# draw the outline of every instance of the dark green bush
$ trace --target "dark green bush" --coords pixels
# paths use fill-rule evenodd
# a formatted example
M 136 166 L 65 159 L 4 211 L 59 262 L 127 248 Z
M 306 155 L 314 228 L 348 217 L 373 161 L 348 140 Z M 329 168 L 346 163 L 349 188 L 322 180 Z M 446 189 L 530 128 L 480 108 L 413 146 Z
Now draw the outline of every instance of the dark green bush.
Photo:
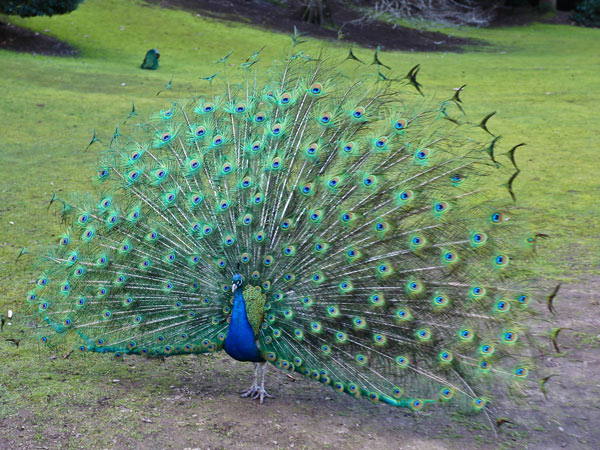
M 571 19 L 580 25 L 594 27 L 600 27 L 600 0 L 584 0 L 579 3 L 575 9 L 574 13 L 571 15 Z
M 49 16 L 68 13 L 76 9 L 83 0 L 0 0 L 0 14 L 14 15 L 18 15 L 22 17 L 43 16 Z

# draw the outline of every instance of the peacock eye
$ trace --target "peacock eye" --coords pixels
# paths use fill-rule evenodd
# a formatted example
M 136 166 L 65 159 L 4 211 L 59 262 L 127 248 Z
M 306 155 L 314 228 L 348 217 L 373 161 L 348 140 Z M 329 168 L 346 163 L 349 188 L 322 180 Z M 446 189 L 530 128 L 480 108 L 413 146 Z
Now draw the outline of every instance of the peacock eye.
M 365 114 L 365 108 L 361 107 L 356 107 L 352 112 L 352 117 L 355 119 L 362 119 Z
M 320 116 L 319 121 L 323 124 L 328 124 L 330 123 L 332 119 L 332 115 L 329 113 L 325 113 Z
M 386 146 L 387 142 L 387 138 L 383 137 L 380 138 L 375 141 L 375 146 L 378 148 L 383 148 Z

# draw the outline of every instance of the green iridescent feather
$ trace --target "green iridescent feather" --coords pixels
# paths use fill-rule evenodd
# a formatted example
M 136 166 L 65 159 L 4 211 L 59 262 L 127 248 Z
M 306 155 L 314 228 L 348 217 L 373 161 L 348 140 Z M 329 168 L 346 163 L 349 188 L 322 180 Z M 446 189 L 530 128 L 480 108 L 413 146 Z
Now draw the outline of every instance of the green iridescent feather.
M 263 323 L 265 312 L 266 296 L 263 294 L 260 286 L 255 286 L 249 285 L 245 287 L 243 292 L 246 305 L 246 311 L 248 318 L 256 337 L 258 337 L 261 324 Z
M 229 328 L 232 274 L 243 275 L 247 312 L 264 358 L 282 370 L 293 370 L 350 395 L 419 410 L 427 403 L 454 404 L 476 411 L 488 408 L 493 393 L 531 380 L 538 365 L 534 333 L 528 330 L 532 302 L 540 296 L 529 287 L 528 259 L 534 254 L 536 234 L 527 231 L 512 200 L 512 182 L 518 172 L 514 151 L 504 155 L 492 137 L 465 116 L 455 96 L 437 102 L 411 92 L 410 78 L 382 77 L 350 59 L 343 62 L 296 51 L 266 71 L 251 63 L 227 79 L 228 64 L 211 83 L 215 93 L 172 102 L 146 123 L 124 128 L 103 152 L 93 179 L 98 189 L 92 194 L 54 198 L 69 229 L 45 255 L 37 285 L 27 293 L 26 303 L 39 322 L 42 342 L 51 345 L 74 335 L 80 350 L 123 354 L 168 355 L 220 351 Z

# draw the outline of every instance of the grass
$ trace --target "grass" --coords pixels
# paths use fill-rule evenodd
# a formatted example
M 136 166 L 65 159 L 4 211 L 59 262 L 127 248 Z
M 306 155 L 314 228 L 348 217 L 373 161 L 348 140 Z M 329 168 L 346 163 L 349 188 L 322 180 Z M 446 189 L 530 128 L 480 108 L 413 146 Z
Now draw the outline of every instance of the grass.
M 233 49 L 232 61 L 239 62 L 266 43 L 262 63 L 279 57 L 281 49 L 289 44 L 289 37 L 251 26 L 207 19 L 186 12 L 161 9 L 136 1 L 86 0 L 75 13 L 50 18 L 8 19 L 13 22 L 66 41 L 82 52 L 78 58 L 59 58 L 0 51 L 0 77 L 3 81 L 0 130 L 0 313 L 10 309 L 18 311 L 35 272 L 31 269 L 32 259 L 25 257 L 15 261 L 21 247 L 33 248 L 51 243 L 62 231 L 58 219 L 45 209 L 53 191 L 86 190 L 96 156 L 94 148 L 84 152 L 93 127 L 103 140 L 109 140 L 116 125 L 127 116 L 133 100 L 142 117 L 169 104 L 169 98 L 201 91 L 208 86 L 200 79 L 217 71 L 213 61 Z M 523 141 L 528 144 L 516 154 L 523 172 L 514 184 L 519 201 L 529 212 L 535 229 L 552 237 L 542 242 L 535 268 L 542 279 L 579 280 L 598 271 L 600 260 L 600 183 L 598 179 L 600 80 L 599 30 L 538 24 L 525 27 L 451 30 L 458 35 L 486 40 L 489 45 L 459 54 L 386 52 L 380 57 L 399 74 L 421 63 L 420 80 L 429 94 L 449 97 L 452 88 L 468 84 L 462 97 L 472 118 L 496 110 L 498 115 L 488 123 L 494 132 L 503 136 L 501 143 L 505 150 Z M 154 392 L 118 390 L 118 383 L 102 382 L 100 388 L 75 373 L 94 373 L 94 377 L 126 380 L 157 375 L 150 364 L 138 374 L 105 358 L 59 360 L 40 359 L 29 342 L 17 348 L 0 340 L 0 420 L 20 410 L 42 419 L 54 409 L 68 415 L 73 402 L 99 402 L 105 389 L 115 395 L 120 392 L 136 403 L 135 414 L 142 414 L 143 405 L 168 392 L 169 370 L 176 370 L 182 362 L 162 371 L 162 383 Z M 159 71 L 142 71 L 138 67 L 147 49 L 157 47 L 162 51 Z M 173 90 L 157 97 L 156 93 L 173 76 Z M 103 432 L 98 434 L 94 445 L 112 445 Z M 98 423 L 115 424 L 109 412 L 100 414 Z M 361 58 L 370 60 L 371 50 L 354 49 Z M 338 42 L 332 46 L 332 53 L 346 52 Z M 65 395 L 64 383 L 76 386 Z M 72 420 L 81 425 L 81 417 Z
M 97 158 L 93 152 L 82 153 L 94 127 L 102 138 L 110 137 L 116 124 L 126 116 L 134 99 L 139 112 L 146 115 L 168 104 L 168 100 L 154 95 L 174 73 L 173 92 L 166 95 L 180 96 L 206 88 L 207 83 L 198 79 L 217 71 L 212 61 L 234 49 L 233 62 L 246 57 L 265 43 L 263 62 L 279 57 L 280 49 L 289 44 L 289 37 L 249 26 L 205 19 L 186 12 L 160 9 L 137 2 L 87 2 L 72 14 L 50 18 L 10 19 L 14 22 L 59 37 L 81 50 L 80 58 L 57 58 L 2 52 L 0 74 L 8 87 L 1 105 L 7 118 L 2 123 L 2 191 L 5 195 L 2 213 L 3 227 L 0 241 L 9 243 L 0 250 L 6 265 L 0 273 L 22 273 L 28 267 L 25 260 L 15 267 L 12 257 L 20 246 L 31 247 L 31 235 L 45 244 L 48 230 L 55 224 L 41 206 L 55 189 L 84 189 L 88 175 L 75 169 L 88 166 Z M 487 41 L 489 46 L 461 54 L 420 54 L 395 52 L 384 55 L 385 61 L 401 74 L 418 62 L 422 67 L 420 78 L 428 93 L 447 96 L 452 88 L 467 83 L 464 99 L 472 118 L 496 110 L 498 114 L 490 123 L 494 132 L 503 136 L 501 143 L 506 150 L 520 141 L 529 144 L 517 153 L 523 171 L 515 184 L 520 203 L 531 212 L 535 229 L 551 236 L 540 252 L 539 267 L 543 277 L 567 277 L 598 266 L 600 250 L 598 210 L 592 207 L 600 191 L 593 163 L 600 131 L 594 124 L 600 96 L 600 59 L 591 44 L 600 37 L 599 30 L 539 24 L 526 27 L 480 30 L 461 30 L 458 34 Z M 161 68 L 156 73 L 137 69 L 147 48 L 161 47 Z M 367 61 L 370 56 L 367 51 L 357 50 Z M 11 283 L 10 292 L 20 285 Z

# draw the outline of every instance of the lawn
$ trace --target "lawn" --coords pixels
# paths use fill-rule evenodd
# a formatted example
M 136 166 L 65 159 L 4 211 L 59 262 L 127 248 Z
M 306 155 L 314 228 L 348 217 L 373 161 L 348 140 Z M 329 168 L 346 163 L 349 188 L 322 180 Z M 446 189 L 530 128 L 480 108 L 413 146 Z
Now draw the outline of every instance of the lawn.
M 241 443 L 251 447 L 321 447 L 387 447 L 395 442 L 399 422 L 406 445 L 420 444 L 433 448 L 456 448 L 468 445 L 543 446 L 565 444 L 587 447 L 599 431 L 589 430 L 595 417 L 599 421 L 598 292 L 600 288 L 600 165 L 597 158 L 600 147 L 600 30 L 558 25 L 533 24 L 525 27 L 448 30 L 458 35 L 487 41 L 487 45 L 464 49 L 464 53 L 382 52 L 381 59 L 400 74 L 421 63 L 420 79 L 428 95 L 451 96 L 453 88 L 468 84 L 462 97 L 473 119 L 497 110 L 489 125 L 505 150 L 521 142 L 528 143 L 516 154 L 522 171 L 514 186 L 520 204 L 529 211 L 534 229 L 551 237 L 542 241 L 534 267 L 543 286 L 565 282 L 556 302 L 565 339 L 560 357 L 548 357 L 560 377 L 546 402 L 541 395 L 517 415 L 521 420 L 500 430 L 500 442 L 489 444 L 490 433 L 460 418 L 446 418 L 439 414 L 416 417 L 334 396 L 334 392 L 304 381 L 293 382 L 281 374 L 272 376 L 277 399 L 262 409 L 232 394 L 250 376 L 250 368 L 219 356 L 173 358 L 166 361 L 129 359 L 117 364 L 106 357 L 53 354 L 24 339 L 18 349 L 4 337 L 23 337 L 7 326 L 0 336 L 0 447 L 145 447 L 231 447 Z M 0 193 L 0 312 L 18 311 L 35 273 L 31 256 L 16 259 L 22 247 L 34 250 L 55 240 L 62 231 L 58 218 L 46 207 L 54 191 L 87 190 L 99 146 L 85 150 L 94 129 L 105 142 L 130 111 L 133 100 L 141 118 L 170 104 L 174 98 L 204 91 L 209 83 L 200 79 L 216 72 L 214 61 L 233 49 L 232 62 L 241 62 L 265 44 L 261 65 L 281 56 L 281 49 L 290 44 L 290 37 L 246 24 L 226 22 L 134 1 L 86 0 L 75 13 L 50 18 L 10 19 L 13 23 L 62 39 L 81 51 L 79 58 L 61 58 L 0 51 Z M 143 71 L 138 68 L 147 49 L 157 47 L 162 52 L 159 71 Z M 331 53 L 346 53 L 348 44 L 332 43 Z M 371 61 L 372 50 L 355 48 L 356 55 Z M 172 89 L 156 94 L 173 76 Z

